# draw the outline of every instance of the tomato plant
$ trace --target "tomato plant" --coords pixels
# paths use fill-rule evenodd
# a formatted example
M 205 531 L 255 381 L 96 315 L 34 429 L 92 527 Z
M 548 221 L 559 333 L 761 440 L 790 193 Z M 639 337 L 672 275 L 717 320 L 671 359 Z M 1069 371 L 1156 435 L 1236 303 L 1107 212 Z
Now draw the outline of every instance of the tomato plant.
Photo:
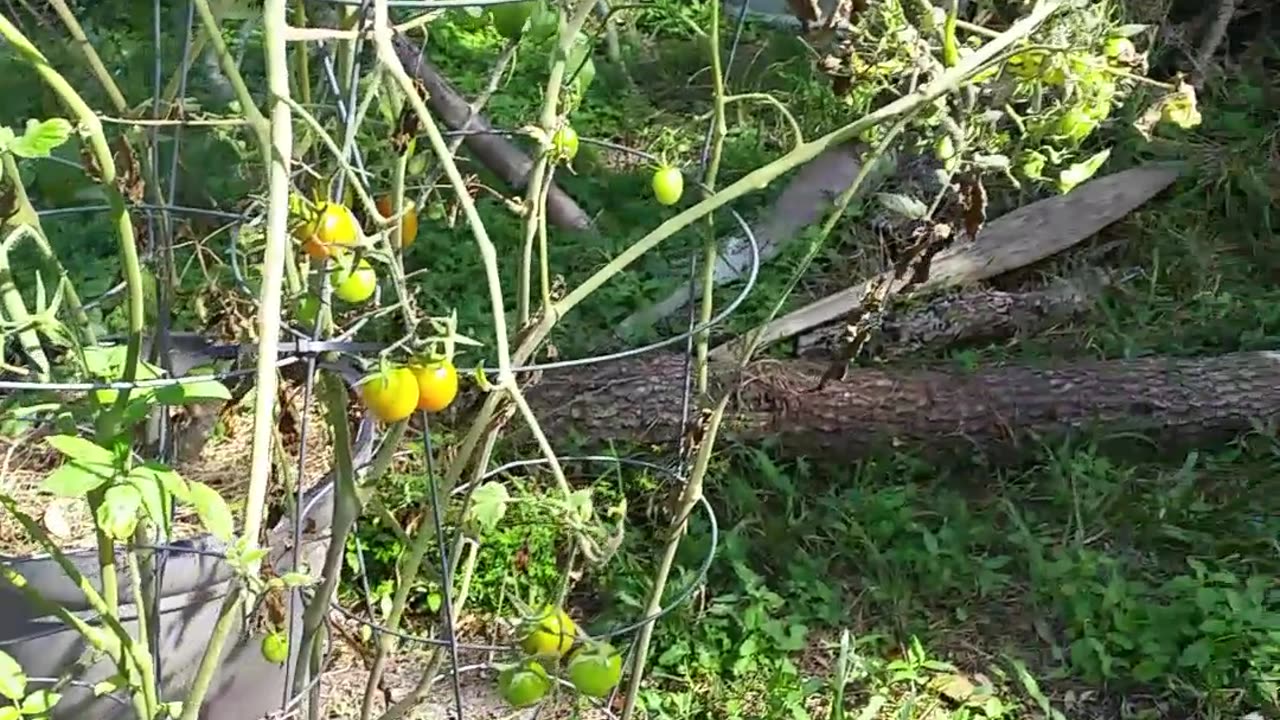
M 418 386 L 416 378 L 410 369 L 402 367 L 395 367 L 382 370 L 367 378 L 361 384 L 362 398 L 376 418 L 385 423 L 397 422 L 410 416 L 418 405 Z
M 679 169 L 671 166 L 664 165 L 654 173 L 651 183 L 653 191 L 658 202 L 663 205 L 670 206 L 676 204 L 680 199 L 683 193 L 684 185 L 683 175 Z
M 312 211 L 310 218 L 295 229 L 295 236 L 303 241 L 303 248 L 312 258 L 321 259 L 333 257 L 358 243 L 361 236 L 357 221 L 351 210 L 344 205 L 332 202 L 325 202 Z
M 541 664 L 532 660 L 527 660 L 521 663 L 509 666 L 500 671 L 498 678 L 499 694 L 507 703 L 516 708 L 532 707 L 545 697 L 551 686 L 551 680 Z
M 405 211 L 401 219 L 400 230 L 400 241 L 402 249 L 406 249 L 414 243 L 418 231 L 419 221 L 418 211 L 414 202 L 405 198 Z M 377 200 L 376 205 L 379 213 L 386 217 L 391 217 L 394 213 L 393 199 L 389 196 L 382 196 Z
M 568 673 L 570 681 L 580 693 L 593 697 L 605 697 L 616 687 L 621 677 L 622 657 L 611 645 L 601 643 L 588 645 L 575 652 L 569 662 Z
M 547 606 L 541 614 L 525 625 L 520 645 L 527 654 L 538 656 L 561 657 L 573 646 L 577 630 L 576 625 L 563 609 Z
M 353 269 L 348 263 L 340 262 L 338 267 L 331 271 L 330 277 L 334 290 L 334 295 L 343 301 L 353 304 L 363 303 L 373 296 L 377 283 L 377 274 L 373 267 L 365 260 L 361 259 Z
M 442 411 L 450 405 L 457 396 L 459 386 L 457 370 L 449 359 L 440 359 L 423 364 L 411 366 L 419 390 L 418 409 L 434 412 Z

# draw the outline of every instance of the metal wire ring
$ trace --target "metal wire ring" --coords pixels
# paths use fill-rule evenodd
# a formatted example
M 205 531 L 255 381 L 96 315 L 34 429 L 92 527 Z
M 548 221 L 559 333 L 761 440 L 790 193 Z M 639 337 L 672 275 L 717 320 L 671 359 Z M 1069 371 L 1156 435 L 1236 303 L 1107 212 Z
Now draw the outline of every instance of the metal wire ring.
M 705 580 L 715 556 L 719 541 L 719 530 L 717 518 L 708 500 L 704 496 L 699 498 L 699 504 L 708 518 L 710 539 L 708 551 L 693 580 L 680 590 L 671 601 L 652 614 L 619 628 L 611 629 L 592 635 L 596 639 L 613 638 L 628 634 L 660 619 L 682 605 Z M 406 641 L 442 647 L 449 645 L 444 639 L 401 632 L 382 625 L 343 607 L 335 601 L 330 606 L 346 617 L 368 627 L 375 632 L 383 633 Z M 678 482 L 682 480 L 677 473 L 656 463 L 631 458 L 591 455 L 559 457 L 561 463 L 588 462 L 606 462 L 645 468 L 665 475 Z M 486 472 L 481 479 L 486 480 L 515 469 L 548 464 L 546 457 L 509 462 Z M 491 645 L 459 642 L 456 647 L 467 650 L 493 652 L 510 651 L 511 647 L 507 645 Z M 332 491 L 330 485 L 325 491 Z

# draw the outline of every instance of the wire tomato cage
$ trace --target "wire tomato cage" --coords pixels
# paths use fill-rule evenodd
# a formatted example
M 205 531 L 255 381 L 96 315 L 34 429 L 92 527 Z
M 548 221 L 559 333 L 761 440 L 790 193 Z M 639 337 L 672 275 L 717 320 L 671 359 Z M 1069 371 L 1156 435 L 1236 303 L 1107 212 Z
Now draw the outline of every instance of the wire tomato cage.
M 458 677 L 491 668 L 490 663 L 460 665 L 459 651 L 508 652 L 511 646 L 459 641 L 454 632 L 453 564 L 446 551 L 464 530 L 458 522 L 451 538 L 441 508 L 429 422 L 424 412 L 422 442 L 433 511 L 431 521 L 439 554 L 442 636 L 419 635 L 395 629 L 333 601 L 330 610 L 379 634 L 418 644 L 448 649 L 455 719 L 467 716 Z M 750 263 L 740 292 L 707 322 L 697 322 L 695 301 L 700 250 L 690 254 L 688 319 L 685 331 L 638 347 L 575 358 L 529 363 L 511 369 L 521 373 L 563 370 L 623 360 L 684 343 L 685 365 L 680 439 L 686 437 L 692 414 L 692 362 L 694 337 L 723 323 L 752 294 L 760 268 L 760 248 L 751 227 L 735 209 L 726 208 L 750 248 Z M 371 318 L 363 314 L 324 339 L 319 328 L 280 324 L 291 339 L 282 343 L 277 366 L 305 365 L 297 474 L 301 478 L 307 461 L 307 435 L 317 369 L 334 370 L 351 388 L 361 379 L 360 355 L 385 351 L 391 344 L 355 340 Z M 150 259 L 172 257 L 174 246 L 173 218 L 184 216 L 200 217 L 223 222 L 217 232 L 227 231 L 226 259 L 231 270 L 234 290 L 255 301 L 256 295 L 244 271 L 249 258 L 239 242 L 243 226 L 258 219 L 251 213 L 177 205 L 178 168 L 183 130 L 192 123 L 181 120 L 168 123 L 172 153 L 163 203 L 135 203 L 129 210 L 146 216 L 151 236 L 159 241 Z M 158 284 L 156 341 L 167 377 L 127 382 L 36 382 L 0 379 L 0 391 L 45 391 L 84 392 L 106 389 L 144 389 L 252 376 L 255 369 L 238 369 L 174 376 L 169 350 L 176 335 L 172 329 L 172 278 L 162 275 Z M 344 96 L 331 42 L 318 42 L 324 79 L 322 96 L 332 100 L 342 127 L 344 159 L 366 178 L 364 158 L 355 142 L 357 100 L 364 36 L 358 33 L 345 85 L 351 90 Z M 708 532 L 707 551 L 692 578 L 654 613 L 591 635 L 600 640 L 619 638 L 651 625 L 681 606 L 706 579 L 716 553 L 720 533 L 712 504 L 703 496 L 696 507 L 705 517 Z M 560 457 L 560 462 L 637 469 L 661 475 L 672 483 L 683 483 L 688 449 L 682 441 L 678 459 L 669 466 L 637 458 L 591 455 Z M 304 522 L 334 491 L 332 471 L 323 484 L 308 491 L 298 482 L 291 525 L 290 567 L 299 568 Z M 296 711 L 307 696 L 317 699 L 324 673 L 319 671 L 297 692 L 293 692 L 296 649 L 291 642 L 280 708 L 282 717 Z M 153 116 L 163 118 L 163 2 L 153 0 Z M 155 581 L 161 587 L 169 557 L 186 554 L 226 559 L 222 551 L 179 540 L 140 547 L 156 552 Z M 522 0 L 387 0 L 391 8 L 422 11 L 495 6 Z M 185 97 L 192 61 L 194 2 L 187 1 L 178 76 L 178 97 Z M 357 433 L 358 471 L 369 464 L 375 426 L 371 415 L 362 415 Z M 478 482 L 550 464 L 546 458 L 514 461 L 485 471 Z M 647 152 L 605 140 L 582 137 L 580 142 L 627 155 L 651 164 L 658 159 Z M 331 5 L 353 9 L 358 28 L 371 21 L 372 0 L 322 0 Z M 106 204 L 89 204 L 38 211 L 41 219 L 109 211 Z M 158 459 L 166 461 L 172 457 L 172 435 L 167 412 L 158 417 Z M 367 608 L 374 607 L 363 549 L 353 526 L 358 573 Z M 729 75 L 745 27 L 747 3 L 739 8 L 724 74 Z M 236 343 L 208 344 L 200 350 L 212 358 L 236 358 L 249 348 Z M 83 303 L 86 310 L 98 307 L 126 289 L 123 280 L 99 296 Z M 456 140 L 477 134 L 518 135 L 514 130 L 456 130 L 442 134 Z M 159 167 L 158 143 L 163 129 L 155 123 L 148 128 L 153 167 Z M 293 590 L 289 598 L 289 635 L 303 599 L 301 590 Z M 706 168 L 711 147 L 713 126 L 707 126 L 698 168 Z M 331 199 L 342 198 L 347 177 L 339 172 L 330 188 Z M 157 677 L 164 677 L 164 660 L 153 637 L 151 647 Z M 595 702 L 598 712 L 610 718 L 617 687 L 609 698 Z M 383 305 L 380 286 L 373 300 L 379 314 L 395 308 L 395 303 Z M 332 653 L 331 641 L 321 666 L 327 665 Z M 53 156 L 46 160 L 80 166 Z M 482 365 L 468 370 L 497 371 Z M 619 8 L 605 11 L 605 19 Z

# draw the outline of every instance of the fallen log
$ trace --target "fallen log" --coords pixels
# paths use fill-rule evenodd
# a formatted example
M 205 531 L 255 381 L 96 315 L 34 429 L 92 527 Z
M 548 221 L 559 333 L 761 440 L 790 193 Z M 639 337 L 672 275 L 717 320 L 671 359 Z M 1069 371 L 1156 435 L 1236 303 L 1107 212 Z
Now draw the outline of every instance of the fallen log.
M 846 378 L 819 386 L 826 364 L 802 360 L 762 360 L 747 367 L 725 423 L 728 436 L 742 441 L 777 439 L 783 452 L 832 459 L 852 459 L 884 446 L 908 446 L 923 452 L 948 452 L 973 448 L 997 457 L 1024 452 L 1028 442 L 1093 431 L 1142 434 L 1159 448 L 1183 447 L 1226 439 L 1280 414 L 1280 352 L 1244 352 L 1204 358 L 1152 357 L 1126 360 L 1077 362 L 1049 367 L 1009 366 L 970 372 L 959 370 L 890 371 L 855 368 Z M 671 442 L 679 433 L 685 365 L 683 356 L 662 355 L 577 369 L 574 373 L 547 373 L 529 392 L 529 400 L 549 434 L 594 441 Z M 712 398 L 740 378 L 731 366 L 713 366 Z
M 474 156 L 513 190 L 524 190 L 533 167 L 533 160 L 505 136 L 492 133 L 493 127 L 481 113 L 473 113 L 469 104 L 422 54 L 419 47 L 405 37 L 397 37 L 395 45 L 398 56 L 409 72 L 421 82 L 427 93 L 427 103 L 430 110 L 442 119 L 451 130 L 474 133 L 465 137 L 465 145 Z M 559 227 L 577 230 L 587 230 L 591 225 L 591 218 L 563 189 L 553 183 L 547 197 L 548 220 Z

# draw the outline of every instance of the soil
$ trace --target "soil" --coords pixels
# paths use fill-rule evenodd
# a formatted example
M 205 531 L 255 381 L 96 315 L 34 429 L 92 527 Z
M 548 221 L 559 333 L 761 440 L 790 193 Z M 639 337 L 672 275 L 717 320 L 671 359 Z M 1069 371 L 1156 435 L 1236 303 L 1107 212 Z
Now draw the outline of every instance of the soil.
M 176 412 L 173 423 L 177 461 L 172 464 L 185 479 L 202 482 L 217 490 L 227 500 L 238 520 L 243 514 L 249 474 L 252 438 L 252 392 L 235 403 L 216 409 L 198 423 L 192 420 L 199 414 L 186 411 Z M 94 545 L 93 526 L 86 502 L 79 499 L 56 498 L 40 488 L 44 478 L 61 464 L 61 456 L 39 440 L 30 435 L 14 438 L 0 436 L 0 491 L 16 499 L 20 509 L 41 523 L 64 550 L 82 550 Z M 278 425 L 283 452 L 276 456 L 270 497 L 280 499 L 297 474 L 302 398 L 301 388 L 286 383 L 281 389 L 282 415 Z M 306 464 L 302 474 L 304 490 L 320 483 L 333 465 L 328 427 L 318 406 L 314 404 L 307 416 Z M 0 517 L 0 546 L 8 556 L 40 554 L 40 546 L 9 517 Z M 202 531 L 191 507 L 178 507 L 174 520 L 173 540 L 199 535 Z M 280 482 L 285 472 L 288 480 Z

